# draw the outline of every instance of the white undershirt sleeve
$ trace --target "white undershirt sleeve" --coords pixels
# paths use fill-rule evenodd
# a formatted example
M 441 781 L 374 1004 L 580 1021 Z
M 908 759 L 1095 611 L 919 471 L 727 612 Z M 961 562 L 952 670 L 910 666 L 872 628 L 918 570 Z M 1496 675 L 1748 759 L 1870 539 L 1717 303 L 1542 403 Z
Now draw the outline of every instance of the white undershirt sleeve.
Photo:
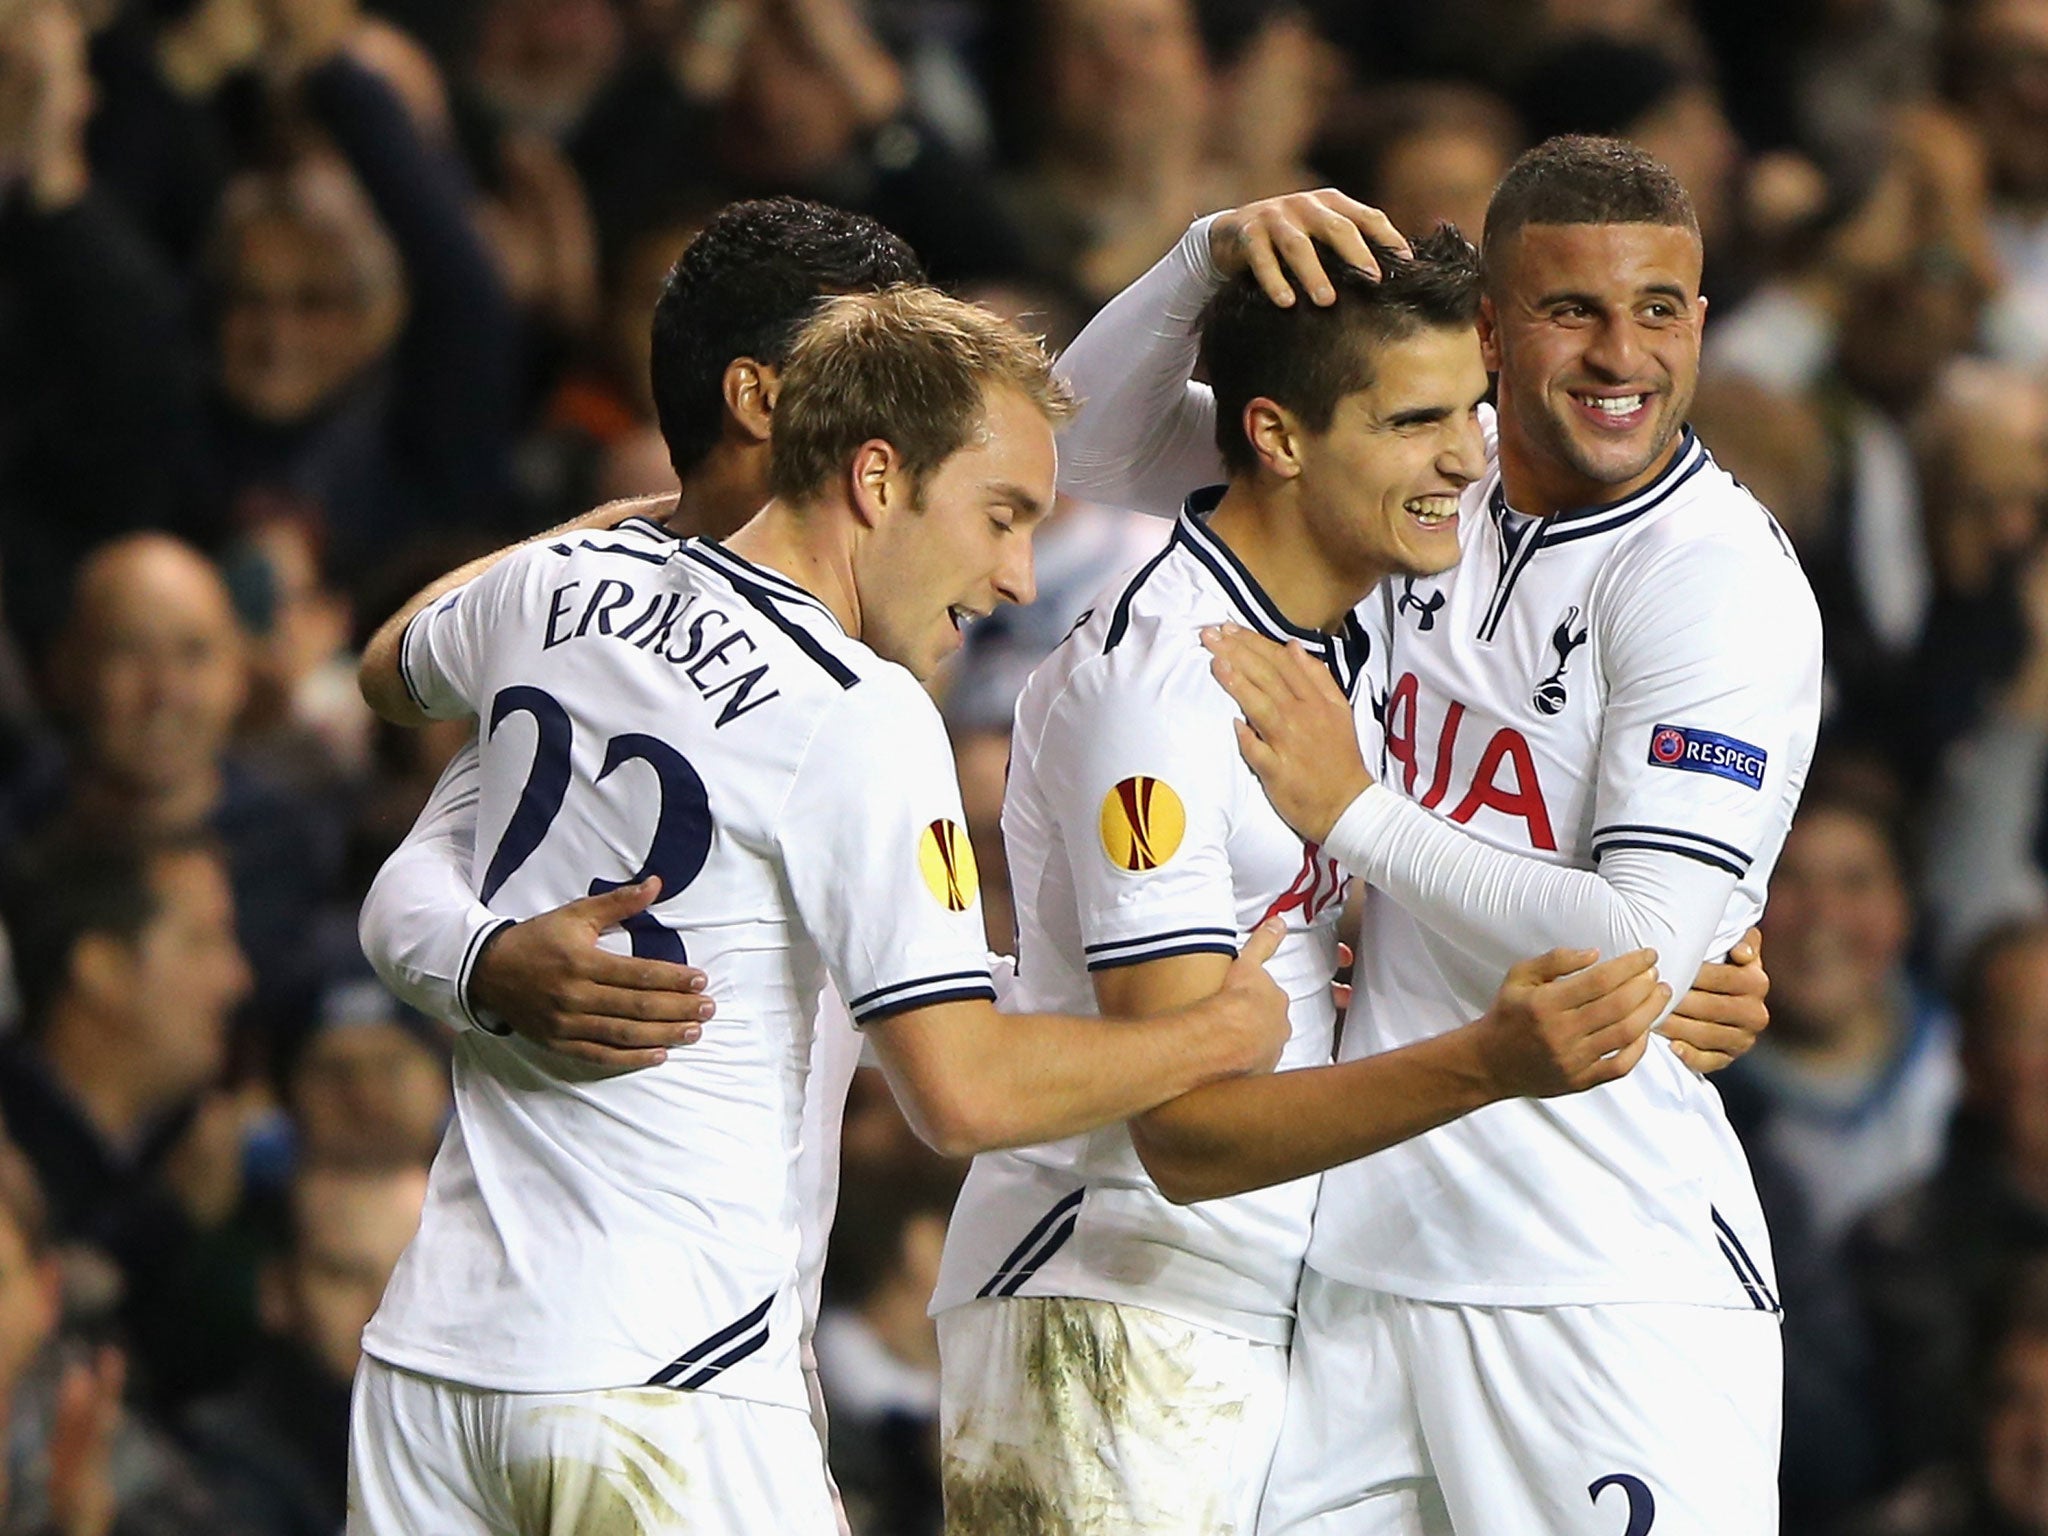
M 475 1027 L 498 1033 L 497 1024 L 478 1015 L 466 997 L 470 973 L 487 939 L 512 921 L 493 913 L 476 898 L 472 880 L 481 769 L 478 747 L 473 739 L 452 758 L 410 833 L 379 870 L 359 914 L 358 940 L 378 975 L 396 996 L 411 1006 L 460 1029 Z
M 1381 785 L 1374 785 L 1341 816 L 1324 850 L 1476 958 L 1506 966 L 1553 947 L 1597 948 L 1606 958 L 1644 945 L 1657 951 L 1660 974 L 1681 995 L 1711 950 L 1732 940 L 1756 913 L 1810 761 L 1817 728 L 1821 634 L 1813 598 L 1790 555 L 1775 546 L 1759 558 L 1754 541 L 1697 537 L 1644 544 L 1610 566 L 1592 623 L 1604 692 L 1590 847 L 1595 870 L 1564 867 L 1488 843 Z
M 1174 249 L 1100 311 L 1064 353 L 1055 368 L 1081 399 L 1081 409 L 1060 435 L 1059 489 L 1064 493 L 1098 503 L 1172 518 L 1191 491 L 1227 478 L 1215 441 L 1215 402 L 1209 386 L 1191 381 L 1199 349 L 1197 324 L 1203 306 L 1224 281 L 1208 250 L 1212 215 L 1195 222 Z
M 1597 948 L 1604 959 L 1644 946 L 1657 950 L 1660 973 L 1681 994 L 1706 957 L 1737 879 L 1725 871 L 1653 849 L 1621 849 L 1604 856 L 1598 873 L 1554 865 L 1485 843 L 1381 785 L 1374 785 L 1348 808 L 1323 846 L 1324 852 L 1395 898 L 1417 921 L 1503 973 L 1515 963 L 1551 948 Z

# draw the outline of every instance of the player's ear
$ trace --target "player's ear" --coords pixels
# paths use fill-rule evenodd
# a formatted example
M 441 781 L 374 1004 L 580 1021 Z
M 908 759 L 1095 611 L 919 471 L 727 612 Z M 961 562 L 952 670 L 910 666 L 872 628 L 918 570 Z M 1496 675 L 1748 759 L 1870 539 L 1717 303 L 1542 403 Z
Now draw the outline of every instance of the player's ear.
M 1299 423 L 1286 408 L 1267 398 L 1257 396 L 1246 404 L 1242 418 L 1242 429 L 1261 465 L 1267 470 L 1285 480 L 1301 474 Z
M 728 417 L 748 437 L 757 442 L 767 442 L 774 402 L 779 389 L 779 373 L 774 367 L 749 357 L 738 357 L 727 365 L 722 380 L 722 395 Z
M 1498 318 L 1493 299 L 1488 295 L 1482 295 L 1479 306 L 1477 330 L 1481 347 L 1483 364 L 1489 373 L 1498 373 L 1501 363 L 1498 342 Z
M 883 439 L 870 439 L 857 449 L 850 464 L 850 501 L 857 518 L 867 527 L 876 527 L 892 512 L 898 510 L 909 501 L 909 478 L 900 455 L 893 445 Z

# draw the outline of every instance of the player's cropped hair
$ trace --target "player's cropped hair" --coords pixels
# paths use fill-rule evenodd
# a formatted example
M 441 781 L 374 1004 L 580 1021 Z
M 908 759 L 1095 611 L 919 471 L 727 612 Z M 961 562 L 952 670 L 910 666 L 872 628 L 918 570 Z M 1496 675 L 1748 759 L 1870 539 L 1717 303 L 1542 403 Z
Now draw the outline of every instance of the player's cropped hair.
M 1297 288 L 1297 302 L 1288 308 L 1274 305 L 1249 271 L 1236 277 L 1211 298 L 1200 320 L 1201 362 L 1216 396 L 1216 444 L 1231 474 L 1250 472 L 1258 457 L 1243 430 L 1243 410 L 1254 398 L 1267 398 L 1289 410 L 1314 432 L 1327 431 L 1341 398 L 1372 386 L 1379 347 L 1428 327 L 1458 330 L 1476 324 L 1483 282 L 1478 254 L 1455 227 L 1445 224 L 1411 242 L 1412 259 L 1374 245 L 1382 276 L 1376 279 L 1346 263 L 1318 241 L 1317 251 L 1337 293 L 1334 305 L 1316 306 Z
M 915 485 L 984 430 L 984 391 L 1005 386 L 1024 394 L 1054 424 L 1067 419 L 1074 400 L 1039 341 L 990 311 L 926 287 L 902 286 L 878 294 L 840 296 L 825 301 L 791 346 L 783 372 L 770 449 L 769 485 L 775 496 L 798 505 L 813 499 L 846 468 L 861 444 L 880 438 L 896 448 Z
M 747 357 L 780 368 L 795 335 L 823 295 L 864 292 L 923 280 L 922 266 L 907 243 L 870 218 L 818 203 L 779 197 L 732 204 L 715 215 L 684 251 L 665 281 L 653 318 L 651 380 L 658 423 L 678 476 L 688 478 L 720 439 L 724 417 L 723 377 L 734 358 Z
M 1633 144 L 1618 139 L 1587 135 L 1558 135 L 1524 152 L 1509 168 L 1491 196 L 1485 223 L 1483 247 L 1494 251 L 1526 225 L 1650 224 L 1686 228 L 1697 237 L 1699 224 L 1690 198 L 1676 177 L 1663 164 Z

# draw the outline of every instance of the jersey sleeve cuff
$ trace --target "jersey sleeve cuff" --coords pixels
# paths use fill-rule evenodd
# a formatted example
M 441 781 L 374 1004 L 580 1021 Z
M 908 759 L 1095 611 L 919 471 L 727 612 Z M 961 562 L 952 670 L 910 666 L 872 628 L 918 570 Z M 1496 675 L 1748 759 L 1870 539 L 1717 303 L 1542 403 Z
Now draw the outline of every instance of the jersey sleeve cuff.
M 1635 849 L 1673 854 L 1735 875 L 1739 880 L 1747 875 L 1753 861 L 1752 856 L 1738 846 L 1680 829 L 1645 823 L 1608 824 L 1595 830 L 1591 838 L 1591 854 L 1596 867 L 1608 853 L 1624 849 Z
M 1132 938 L 1102 941 L 1083 946 L 1089 972 L 1099 972 L 1183 955 L 1213 953 L 1235 958 L 1240 947 L 1239 933 L 1233 928 L 1200 926 L 1180 928 Z
M 408 620 L 401 632 L 397 658 L 397 669 L 401 683 L 412 704 L 424 714 L 433 714 L 415 680 L 411 659 L 415 632 L 419 624 L 432 610 L 432 605 L 423 608 Z
M 897 1013 L 949 1002 L 980 1000 L 995 1003 L 996 991 L 986 968 L 931 975 L 873 989 L 848 1000 L 848 1010 L 855 1024 L 862 1026 Z
M 512 919 L 494 917 L 473 931 L 465 946 L 455 979 L 454 991 L 456 1004 L 463 1021 L 484 1032 L 502 1038 L 513 1035 L 512 1028 L 487 1010 L 480 1009 L 471 998 L 470 989 L 474 968 L 490 940 L 515 924 Z

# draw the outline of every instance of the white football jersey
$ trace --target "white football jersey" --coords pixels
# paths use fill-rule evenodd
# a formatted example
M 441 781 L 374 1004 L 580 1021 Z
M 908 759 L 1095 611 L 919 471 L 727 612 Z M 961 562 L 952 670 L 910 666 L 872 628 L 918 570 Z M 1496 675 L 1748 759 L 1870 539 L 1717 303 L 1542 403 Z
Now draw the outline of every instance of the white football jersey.
M 1235 954 L 1244 936 L 1270 913 L 1285 914 L 1288 931 L 1268 969 L 1290 998 L 1291 1033 L 1282 1068 L 1329 1063 L 1333 1047 L 1332 981 L 1345 874 L 1281 822 L 1238 752 L 1232 729 L 1239 712 L 1211 675 L 1200 627 L 1231 620 L 1323 655 L 1348 692 L 1365 661 L 1365 635 L 1354 621 L 1334 638 L 1290 626 L 1203 519 L 1219 492 L 1192 497 L 1165 551 L 1107 591 L 1031 678 L 1019 701 L 1002 823 L 1019 917 L 1018 1007 L 1082 1014 L 1097 1012 L 1090 972 L 1189 953 Z M 1318 1180 L 1179 1208 L 1158 1194 L 1121 1123 L 1085 1136 L 976 1158 L 952 1218 L 933 1309 L 936 1313 L 984 1296 L 1052 1296 L 1132 1303 L 1265 1343 L 1286 1342 Z
M 401 652 L 406 684 L 429 713 L 479 715 L 483 763 L 475 863 L 478 896 L 499 912 L 523 917 L 651 874 L 663 882 L 658 904 L 624 926 L 635 952 L 703 967 L 718 1007 L 701 1040 L 658 1067 L 615 1075 L 577 1069 L 516 1039 L 467 1032 L 456 1046 L 456 1115 L 433 1169 L 425 1215 L 364 1338 L 367 1352 L 391 1365 L 470 1385 L 509 1391 L 573 1391 L 646 1384 L 709 1391 L 809 1410 L 797 1357 L 799 1213 L 817 1194 L 801 1187 L 798 1161 L 820 991 L 835 982 L 857 1023 L 944 1000 L 993 997 L 951 754 L 935 708 L 911 675 L 845 635 L 825 606 L 795 585 L 722 549 L 637 521 L 515 553 L 413 621 Z
M 1329 839 L 1374 886 L 1358 951 L 1357 993 L 1339 1054 L 1350 1059 L 1440 1033 L 1482 1015 L 1510 962 L 1557 945 L 1602 945 L 1589 914 L 1652 916 L 1636 932 L 1669 920 L 1664 978 L 1683 993 L 1702 954 L 1722 955 L 1758 915 L 1812 755 L 1820 692 L 1820 622 L 1806 579 L 1772 518 L 1686 431 L 1667 470 L 1626 500 L 1537 520 L 1506 509 L 1496 468 L 1462 500 L 1460 565 L 1440 578 L 1388 581 L 1360 610 L 1376 640 L 1370 712 L 1360 722 L 1380 782 L 1408 803 L 1369 791 Z M 1631 1076 L 1582 1095 L 1501 1103 L 1327 1175 L 1308 1263 L 1333 1278 L 1426 1300 L 1505 1305 L 1678 1301 L 1776 1310 L 1769 1244 L 1747 1164 L 1714 1091 L 1657 1039 Z M 1379 817 L 1369 838 L 1346 835 L 1355 813 Z

